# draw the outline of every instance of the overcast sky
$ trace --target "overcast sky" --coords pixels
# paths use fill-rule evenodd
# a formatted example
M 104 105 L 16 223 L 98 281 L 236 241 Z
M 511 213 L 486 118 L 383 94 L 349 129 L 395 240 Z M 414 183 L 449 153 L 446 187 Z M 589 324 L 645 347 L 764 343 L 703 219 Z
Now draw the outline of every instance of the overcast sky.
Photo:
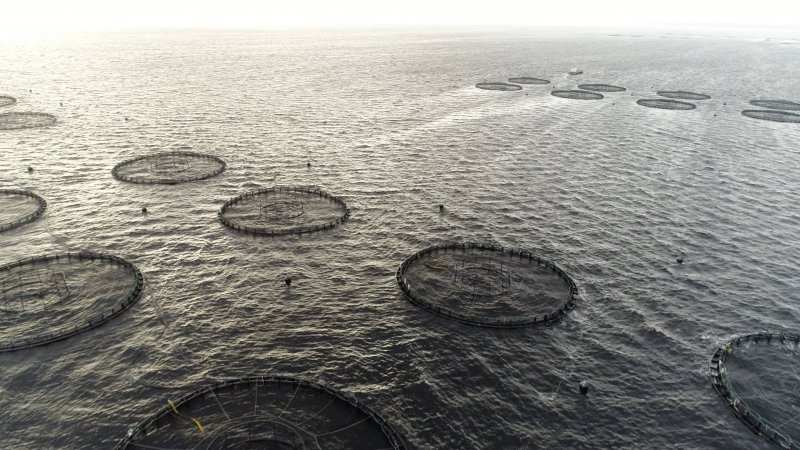
M 44 31 L 95 29 L 160 28 L 244 28 L 401 26 L 412 25 L 476 25 L 481 26 L 522 25 L 626 26 L 681 25 L 710 25 L 800 29 L 800 0 L 607 0 L 603 1 L 581 0 L 485 0 L 480 2 L 447 0 L 343 0 L 339 1 L 313 0 L 256 1 L 239 0 L 6 0 L 0 9 L 3 19 L 0 28 L 5 32 L 36 33 Z

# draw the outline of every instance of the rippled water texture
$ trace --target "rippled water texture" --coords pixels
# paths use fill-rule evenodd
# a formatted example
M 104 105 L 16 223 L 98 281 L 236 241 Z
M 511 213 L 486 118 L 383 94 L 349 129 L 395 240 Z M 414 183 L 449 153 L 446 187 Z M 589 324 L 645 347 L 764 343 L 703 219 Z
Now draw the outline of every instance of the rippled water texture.
M 627 37 L 449 33 L 207 32 L 81 35 L 38 42 L 0 42 L 0 93 L 19 99 L 2 111 L 47 111 L 59 117 L 55 126 L 0 132 L 0 187 L 30 189 L 48 200 L 48 212 L 37 221 L 0 234 L 0 263 L 63 251 L 92 250 L 119 255 L 142 269 L 148 282 L 144 298 L 126 312 L 97 329 L 48 346 L 0 355 L 0 448 L 110 448 L 125 435 L 127 429 L 199 384 L 254 374 L 280 374 L 319 381 L 356 397 L 387 419 L 414 448 L 768 448 L 768 443 L 744 427 L 712 389 L 707 366 L 718 341 L 751 331 L 792 329 L 797 323 L 800 126 L 756 120 L 740 114 L 754 98 L 800 99 L 797 68 L 800 46 L 757 40 L 677 36 Z M 481 329 L 436 316 L 404 300 L 394 279 L 399 264 L 419 249 L 456 239 L 530 250 L 559 264 L 579 285 L 582 302 L 555 326 L 507 330 Z M 276 238 L 250 236 L 222 226 L 215 212 L 234 195 L 276 185 L 317 187 L 342 198 L 352 211 L 350 220 L 324 232 Z M 139 155 L 175 150 L 213 154 L 225 160 L 228 168 L 217 177 L 172 186 L 128 184 L 111 177 L 113 165 Z M 553 97 L 548 86 L 528 86 L 513 92 L 480 90 L 475 83 L 523 75 L 551 79 L 553 89 L 575 89 L 578 84 L 601 81 L 628 89 L 591 102 Z M 634 101 L 679 88 L 712 95 L 690 112 L 643 108 Z M 577 395 L 579 381 L 589 380 L 589 396 Z M 566 76 L 569 67 L 582 67 L 584 75 Z

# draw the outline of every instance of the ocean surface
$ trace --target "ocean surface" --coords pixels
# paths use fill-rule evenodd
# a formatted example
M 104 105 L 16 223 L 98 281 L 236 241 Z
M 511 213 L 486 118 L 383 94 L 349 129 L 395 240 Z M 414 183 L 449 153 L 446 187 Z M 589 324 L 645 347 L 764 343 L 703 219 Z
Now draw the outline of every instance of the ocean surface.
M 743 425 L 711 387 L 707 366 L 717 343 L 742 333 L 798 330 L 800 271 L 800 125 L 753 120 L 740 114 L 751 98 L 800 99 L 800 40 L 648 32 L 638 36 L 579 33 L 220 31 L 82 34 L 0 42 L 0 93 L 16 97 L 19 102 L 0 111 L 46 111 L 59 117 L 55 127 L 0 132 L 0 188 L 30 189 L 47 199 L 49 208 L 40 220 L 0 234 L 0 264 L 42 254 L 86 250 L 120 255 L 142 269 L 147 282 L 144 299 L 100 328 L 50 345 L 0 355 L 0 448 L 112 448 L 135 424 L 189 390 L 213 381 L 249 375 L 280 374 L 318 381 L 355 396 L 391 423 L 412 449 L 640 448 L 769 448 L 770 444 Z M 532 251 L 559 264 L 578 283 L 581 298 L 576 309 L 554 326 L 504 330 L 473 327 L 429 313 L 402 298 L 394 273 L 404 258 L 426 247 L 450 241 L 490 243 Z M 222 226 L 215 214 L 226 200 L 245 191 L 278 185 L 316 186 L 345 200 L 353 213 L 349 222 L 324 232 L 276 238 L 250 236 Z M 220 177 L 171 186 L 136 185 L 112 178 L 114 164 L 142 154 L 187 149 L 223 157 L 228 168 Z M 691 111 L 656 110 L 636 105 L 636 98 L 654 98 L 658 89 L 683 89 L 712 95 Z M 551 97 L 550 89 L 573 88 L 581 82 L 618 84 L 629 90 L 596 102 Z M 514 76 L 544 77 L 553 83 L 507 93 L 475 89 L 477 81 L 503 81 Z M 588 397 L 577 394 L 579 381 L 591 383 Z M 565 74 L 573 66 L 586 71 L 578 77 Z

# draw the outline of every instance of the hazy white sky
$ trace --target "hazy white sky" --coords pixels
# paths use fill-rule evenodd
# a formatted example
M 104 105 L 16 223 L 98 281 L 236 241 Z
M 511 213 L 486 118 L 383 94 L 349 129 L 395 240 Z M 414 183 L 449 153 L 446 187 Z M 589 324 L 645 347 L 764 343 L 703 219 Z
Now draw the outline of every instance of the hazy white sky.
M 0 28 L 5 32 L 34 33 L 59 30 L 92 29 L 219 27 L 224 28 L 341 27 L 395 25 L 546 25 L 605 26 L 668 25 L 712 25 L 792 28 L 800 30 L 800 0 L 602 0 L 486 0 L 479 2 L 448 0 L 398 0 L 390 1 L 368 0 L 294 0 L 272 1 L 225 0 L 4 0 L 0 10 L 4 19 Z

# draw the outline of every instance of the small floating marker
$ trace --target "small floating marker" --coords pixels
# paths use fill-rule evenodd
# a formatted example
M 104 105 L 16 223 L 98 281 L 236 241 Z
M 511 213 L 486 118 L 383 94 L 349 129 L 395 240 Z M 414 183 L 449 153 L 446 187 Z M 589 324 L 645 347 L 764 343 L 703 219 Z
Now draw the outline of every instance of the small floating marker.
M 141 211 L 142 213 L 143 214 L 147 214 L 148 211 L 146 207 L 142 207 Z
M 125 121 L 129 121 L 129 118 L 127 117 L 124 118 Z
M 587 395 L 588 394 L 589 386 L 588 382 L 584 380 L 579 383 L 579 390 L 580 394 L 585 395 Z
M 683 262 L 683 258 L 682 257 L 678 257 L 677 259 L 677 263 L 680 264 L 684 263 Z
M 306 166 L 310 169 L 311 167 L 311 163 L 309 162 L 307 162 Z
M 444 206 L 443 204 L 439 204 L 439 211 L 442 212 L 444 211 Z
M 287 287 L 290 287 L 292 282 L 292 281 L 291 277 L 286 276 L 284 280 Z
M 60 102 L 60 106 L 64 107 L 63 106 L 63 102 Z
M 31 173 L 34 171 L 33 167 L 29 166 L 28 166 L 27 170 L 30 174 Z

